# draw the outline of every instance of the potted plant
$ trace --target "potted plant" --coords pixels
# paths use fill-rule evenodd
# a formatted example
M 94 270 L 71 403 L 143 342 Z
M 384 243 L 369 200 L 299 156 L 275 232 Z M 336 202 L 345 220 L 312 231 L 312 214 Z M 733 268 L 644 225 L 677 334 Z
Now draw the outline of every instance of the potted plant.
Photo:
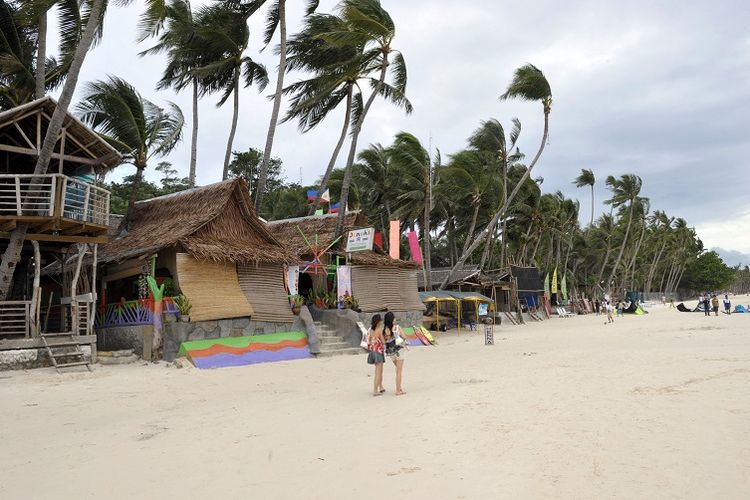
M 305 298 L 300 295 L 295 295 L 291 297 L 291 305 L 292 311 L 295 316 L 299 315 L 301 308 L 301 306 L 305 304 Z
M 183 293 L 179 295 L 174 297 L 173 300 L 178 309 L 180 314 L 179 321 L 184 322 L 189 322 L 189 315 L 192 308 L 192 305 L 190 301 Z

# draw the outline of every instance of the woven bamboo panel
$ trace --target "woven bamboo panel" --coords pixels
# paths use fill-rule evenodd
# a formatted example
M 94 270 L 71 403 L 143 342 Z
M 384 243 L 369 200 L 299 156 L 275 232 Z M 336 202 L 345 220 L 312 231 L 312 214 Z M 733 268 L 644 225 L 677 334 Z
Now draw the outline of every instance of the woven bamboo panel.
M 252 306 L 255 312 L 252 319 L 260 321 L 290 323 L 294 323 L 294 317 L 291 311 L 287 294 L 284 284 L 284 270 L 282 265 L 262 265 L 256 266 L 252 264 L 237 264 L 237 273 L 240 287 L 248 301 Z
M 400 286 L 400 295 L 401 301 L 400 305 L 403 311 L 421 311 L 426 309 L 419 296 L 417 281 L 417 270 L 401 269 L 396 270 L 388 269 L 387 272 L 394 272 L 398 273 Z
M 379 290 L 379 285 L 378 272 L 377 268 L 362 266 L 355 266 L 352 270 L 352 294 L 358 300 L 359 305 L 363 312 L 379 312 L 385 310 L 386 304 Z
M 176 258 L 179 283 L 182 293 L 186 295 L 193 305 L 190 315 L 191 321 L 201 321 L 253 316 L 254 311 L 240 287 L 235 264 L 230 262 L 219 262 L 203 260 L 198 260 L 184 253 L 178 253 Z

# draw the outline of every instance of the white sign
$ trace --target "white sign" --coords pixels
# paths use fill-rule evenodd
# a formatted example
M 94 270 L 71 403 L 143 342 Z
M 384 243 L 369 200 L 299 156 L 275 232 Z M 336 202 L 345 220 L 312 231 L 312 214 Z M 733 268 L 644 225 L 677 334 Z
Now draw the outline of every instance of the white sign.
M 365 228 L 361 229 L 357 229 L 349 231 L 347 241 L 346 252 L 355 252 L 359 251 L 372 250 L 375 231 L 375 228 Z

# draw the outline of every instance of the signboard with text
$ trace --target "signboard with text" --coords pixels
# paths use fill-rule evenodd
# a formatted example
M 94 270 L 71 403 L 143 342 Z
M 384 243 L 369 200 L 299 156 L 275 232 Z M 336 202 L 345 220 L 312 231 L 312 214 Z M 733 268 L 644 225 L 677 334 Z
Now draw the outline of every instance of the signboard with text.
M 375 231 L 373 227 L 368 228 L 356 229 L 349 231 L 347 239 L 346 252 L 354 252 L 372 250 Z

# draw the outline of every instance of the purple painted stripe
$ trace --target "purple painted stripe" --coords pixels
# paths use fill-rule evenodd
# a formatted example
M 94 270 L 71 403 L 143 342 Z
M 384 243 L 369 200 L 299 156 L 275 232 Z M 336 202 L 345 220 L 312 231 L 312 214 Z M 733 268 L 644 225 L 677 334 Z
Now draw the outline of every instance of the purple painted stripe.
M 407 339 L 407 342 L 409 346 L 424 346 L 424 345 L 419 339 L 415 338 L 411 339 Z
M 192 360 L 196 367 L 202 369 L 218 368 L 236 366 L 242 366 L 252 364 L 293 360 L 300 359 L 306 359 L 311 357 L 310 353 L 307 347 L 303 348 L 288 347 L 277 351 L 255 351 L 244 353 L 240 355 L 225 353 L 220 353 L 212 356 L 196 358 Z

